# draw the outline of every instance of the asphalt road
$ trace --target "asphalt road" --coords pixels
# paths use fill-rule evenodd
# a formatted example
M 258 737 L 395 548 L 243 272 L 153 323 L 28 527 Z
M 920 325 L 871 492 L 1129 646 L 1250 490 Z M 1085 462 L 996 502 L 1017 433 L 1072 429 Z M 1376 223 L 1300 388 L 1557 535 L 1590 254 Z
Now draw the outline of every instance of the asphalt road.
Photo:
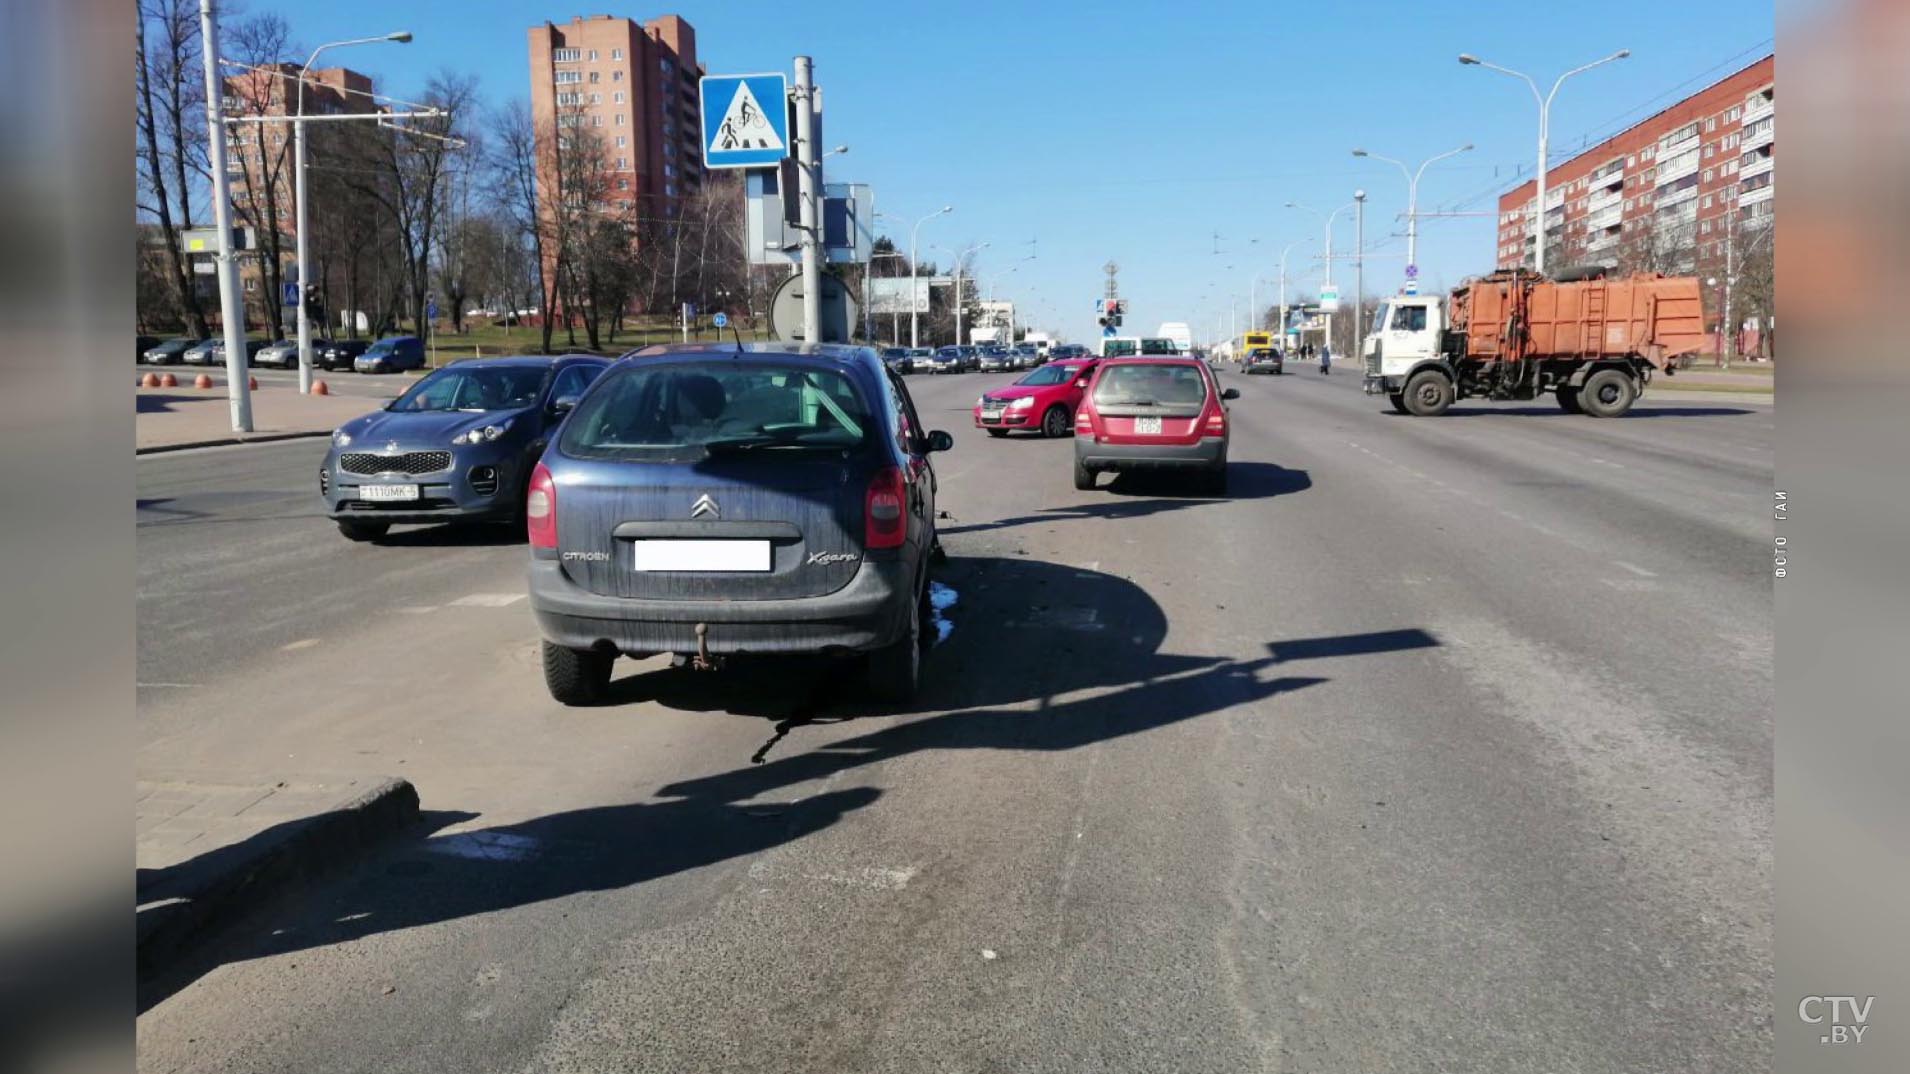
M 514 534 L 412 530 L 379 547 L 346 543 L 318 514 L 315 443 L 249 446 L 139 460 L 141 769 L 244 775 L 397 774 L 412 779 L 430 816 L 424 832 L 234 928 L 198 963 L 143 995 L 138 1040 L 143 1070 L 774 1071 L 1746 1071 L 1771 1065 L 1771 407 L 1650 397 L 1621 421 L 1565 416 L 1548 405 L 1462 404 L 1440 420 L 1394 416 L 1346 370 L 1250 378 L 1235 374 L 1232 494 L 1217 500 L 1133 480 L 1075 492 L 1066 441 L 991 440 L 969 427 L 967 405 L 1000 375 L 911 379 L 927 421 L 956 433 L 957 449 L 938 458 L 954 632 L 930 656 L 922 699 L 906 713 L 870 711 L 815 664 L 742 664 L 714 676 L 625 661 L 614 707 L 566 711 L 545 697 Z

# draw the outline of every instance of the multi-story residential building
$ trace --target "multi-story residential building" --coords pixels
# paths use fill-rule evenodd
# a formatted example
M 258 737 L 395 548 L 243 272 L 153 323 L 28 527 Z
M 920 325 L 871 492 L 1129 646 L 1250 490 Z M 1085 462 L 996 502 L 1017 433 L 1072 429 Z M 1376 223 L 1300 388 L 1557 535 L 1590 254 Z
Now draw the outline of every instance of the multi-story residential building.
M 1726 244 L 1734 237 L 1742 246 L 1746 226 L 1769 222 L 1774 206 L 1774 57 L 1769 55 L 1549 170 L 1544 211 L 1548 269 L 1583 263 L 1611 263 L 1624 268 L 1686 273 L 1719 272 L 1731 253 Z M 1533 223 L 1535 183 L 1530 180 L 1500 197 L 1496 264 L 1503 268 L 1534 263 Z
M 547 23 L 529 28 L 532 114 L 543 142 L 551 131 L 588 131 L 601 139 L 600 153 L 608 172 L 603 199 L 612 207 L 661 216 L 670 202 L 696 192 L 704 181 L 697 82 L 704 72 L 698 61 L 694 27 L 677 15 L 666 15 L 641 24 L 623 16 L 577 16 L 565 24 Z M 540 197 L 549 198 L 554 177 L 540 174 Z

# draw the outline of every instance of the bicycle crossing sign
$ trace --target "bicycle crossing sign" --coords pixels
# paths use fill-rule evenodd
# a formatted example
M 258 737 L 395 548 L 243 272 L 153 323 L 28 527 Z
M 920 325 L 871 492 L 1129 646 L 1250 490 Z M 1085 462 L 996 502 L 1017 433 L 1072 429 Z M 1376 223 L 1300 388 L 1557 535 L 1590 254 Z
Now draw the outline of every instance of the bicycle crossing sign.
M 774 166 L 789 154 L 789 115 L 786 76 L 780 73 L 706 76 L 699 81 L 705 166 L 712 169 Z

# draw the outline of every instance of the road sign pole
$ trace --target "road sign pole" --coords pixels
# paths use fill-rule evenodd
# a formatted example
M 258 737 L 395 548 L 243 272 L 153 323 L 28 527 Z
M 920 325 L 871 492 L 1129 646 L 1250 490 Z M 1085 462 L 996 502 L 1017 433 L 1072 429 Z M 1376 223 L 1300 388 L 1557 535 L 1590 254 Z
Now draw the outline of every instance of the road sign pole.
M 251 432 L 253 428 L 246 368 L 245 317 L 239 288 L 237 259 L 234 255 L 226 148 L 226 135 L 221 115 L 224 96 L 218 71 L 219 64 L 217 19 L 213 0 L 200 0 L 201 42 L 204 65 L 209 133 L 208 154 L 212 185 L 212 204 L 218 236 L 217 274 L 224 334 L 231 424 L 234 432 Z
M 803 335 L 805 342 L 821 342 L 821 286 L 819 260 L 819 184 L 817 180 L 819 156 L 815 138 L 814 90 L 812 60 L 809 56 L 796 56 L 794 60 L 798 163 L 801 236 L 801 264 L 803 295 Z

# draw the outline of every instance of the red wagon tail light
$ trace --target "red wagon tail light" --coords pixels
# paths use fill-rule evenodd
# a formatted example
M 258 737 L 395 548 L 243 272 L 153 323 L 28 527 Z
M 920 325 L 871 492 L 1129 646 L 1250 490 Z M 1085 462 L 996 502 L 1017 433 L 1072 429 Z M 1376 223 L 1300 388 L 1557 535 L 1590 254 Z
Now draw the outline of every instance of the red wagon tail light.
M 1225 409 L 1215 406 L 1207 415 L 1203 424 L 1203 435 L 1210 437 L 1224 436 L 1227 432 L 1227 419 Z
M 903 473 L 899 467 L 883 467 L 873 475 L 867 489 L 865 501 L 865 549 L 889 549 L 901 547 L 906 539 L 905 503 L 906 485 Z
M 558 547 L 556 512 L 556 492 L 553 477 L 541 461 L 535 467 L 528 487 L 526 509 L 528 539 L 531 548 L 553 550 Z

